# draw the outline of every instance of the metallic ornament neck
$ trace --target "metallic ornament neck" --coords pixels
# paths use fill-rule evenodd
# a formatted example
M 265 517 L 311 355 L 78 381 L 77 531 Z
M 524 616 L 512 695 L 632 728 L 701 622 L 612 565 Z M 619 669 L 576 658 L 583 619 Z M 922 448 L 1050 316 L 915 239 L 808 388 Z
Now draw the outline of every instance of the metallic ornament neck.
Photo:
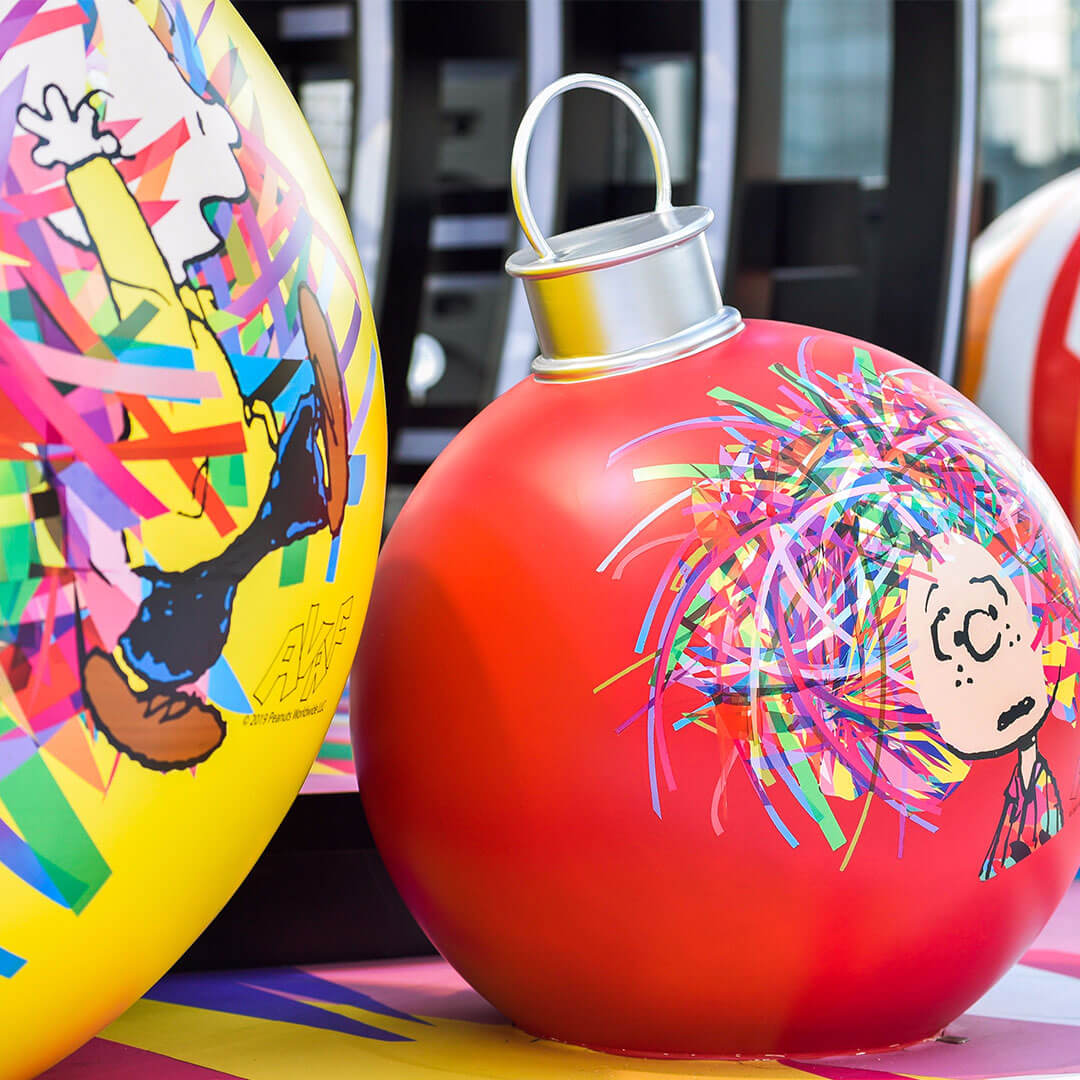
M 739 312 L 723 304 L 704 236 L 713 212 L 702 207 L 684 207 L 607 222 L 550 238 L 552 257 L 542 258 L 529 251 L 518 252 L 507 261 L 506 270 L 523 281 L 542 353 L 533 363 L 533 372 L 538 378 L 575 380 L 616 374 L 678 359 L 733 335 L 743 326 Z
M 613 375 L 678 359 L 735 335 L 743 326 L 738 310 L 724 306 L 704 235 L 714 216 L 711 210 L 700 206 L 672 207 L 669 161 L 658 129 L 645 104 L 627 86 L 602 76 L 579 74 L 558 79 L 532 101 L 519 127 L 512 154 L 511 189 L 519 220 L 532 248 L 516 252 L 506 262 L 507 273 L 522 279 L 542 353 L 532 365 L 535 377 L 545 380 L 579 380 Z M 584 87 L 611 93 L 629 107 L 645 133 L 656 169 L 656 206 L 652 212 L 602 223 L 547 238 L 539 230 L 529 202 L 525 179 L 528 147 L 537 118 L 548 102 L 568 90 Z

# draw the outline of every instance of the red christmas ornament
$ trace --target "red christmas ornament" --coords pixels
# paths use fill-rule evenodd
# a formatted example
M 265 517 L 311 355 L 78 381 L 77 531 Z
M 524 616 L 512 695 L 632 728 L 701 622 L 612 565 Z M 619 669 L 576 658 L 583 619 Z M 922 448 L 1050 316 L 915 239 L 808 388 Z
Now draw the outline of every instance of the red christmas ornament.
M 554 238 L 548 255 L 519 188 L 517 205 L 539 256 L 517 254 L 507 266 L 525 280 L 544 353 L 533 376 L 488 407 L 430 468 L 396 523 L 382 554 L 354 680 L 353 725 L 362 791 L 373 832 L 402 896 L 445 957 L 513 1022 L 538 1035 L 640 1055 L 822 1054 L 882 1048 L 932 1037 L 974 1002 L 1022 953 L 1052 912 L 1080 862 L 1080 743 L 1075 728 L 1080 562 L 1076 539 L 1041 479 L 995 426 L 951 387 L 899 357 L 852 338 L 790 325 L 742 321 L 721 303 L 702 237 L 711 213 L 666 205 L 663 148 L 643 104 L 631 99 L 658 155 L 658 211 Z M 597 77 L 570 77 L 533 102 L 514 152 L 517 179 L 535 112 L 570 84 L 628 91 Z

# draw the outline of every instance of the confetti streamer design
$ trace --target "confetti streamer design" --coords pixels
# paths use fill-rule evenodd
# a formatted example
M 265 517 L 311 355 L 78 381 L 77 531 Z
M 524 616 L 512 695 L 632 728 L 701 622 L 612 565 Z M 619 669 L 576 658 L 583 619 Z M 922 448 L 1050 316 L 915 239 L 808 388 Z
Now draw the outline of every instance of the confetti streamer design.
M 710 394 L 717 412 L 650 431 L 612 452 L 608 467 L 631 455 L 634 480 L 656 491 L 656 507 L 615 546 L 597 569 L 617 580 L 631 561 L 657 548 L 668 554 L 634 647 L 642 659 L 611 680 L 649 676 L 645 700 L 620 730 L 646 728 L 648 793 L 657 816 L 677 784 L 671 741 L 696 737 L 718 750 L 711 824 L 718 835 L 725 829 L 727 778 L 741 768 L 776 829 L 793 848 L 806 820 L 850 860 L 872 798 L 889 805 L 904 823 L 934 831 L 933 814 L 967 774 L 968 765 L 947 745 L 919 698 L 912 674 L 904 606 L 910 576 L 934 557 L 933 537 L 956 532 L 987 550 L 1023 596 L 1036 627 L 1055 718 L 1075 723 L 1079 567 L 1064 518 L 1034 471 L 994 425 L 946 385 L 914 367 L 879 370 L 869 352 L 855 347 L 850 370 L 835 377 L 813 370 L 814 337 L 806 337 L 789 364 L 775 364 L 779 397 L 770 407 L 717 386 Z M 673 462 L 663 456 L 665 443 L 690 431 L 704 433 L 708 459 Z M 843 829 L 832 807 L 834 800 L 866 800 L 856 829 Z
M 361 439 L 373 401 L 378 359 L 349 258 L 308 210 L 301 185 L 267 145 L 261 105 L 235 42 L 209 55 L 200 45 L 215 6 L 156 0 L 0 0 L 0 870 L 75 914 L 89 905 L 111 876 L 110 867 L 69 802 L 71 778 L 105 798 L 118 763 L 90 709 L 89 656 L 138 703 L 164 700 L 220 720 L 220 710 L 253 711 L 222 652 L 237 582 L 262 558 L 271 559 L 281 590 L 335 580 L 341 514 L 363 496 L 365 463 Z M 221 587 L 217 652 L 186 666 L 155 660 L 136 638 L 153 593 L 179 595 L 180 575 L 216 558 Z M 255 525 L 270 520 L 274 490 L 299 500 L 303 483 L 316 492 L 317 510 L 255 540 Z M 339 406 L 321 383 L 311 326 L 324 326 L 323 352 L 340 371 Z M 324 447 L 335 407 L 345 421 L 333 434 L 349 470 L 340 491 L 331 491 L 331 446 Z M 312 556 L 308 536 L 333 528 L 332 566 Z M 15 977 L 23 961 L 0 949 L 0 979 Z M 89 158 L 64 149 L 79 133 L 91 141 Z M 194 222 L 180 217 L 194 191 L 200 198 Z M 127 745 L 125 753 L 152 768 L 164 767 Z M 153 68 L 154 78 L 139 90 L 138 78 Z M 336 526 L 332 500 L 342 502 Z

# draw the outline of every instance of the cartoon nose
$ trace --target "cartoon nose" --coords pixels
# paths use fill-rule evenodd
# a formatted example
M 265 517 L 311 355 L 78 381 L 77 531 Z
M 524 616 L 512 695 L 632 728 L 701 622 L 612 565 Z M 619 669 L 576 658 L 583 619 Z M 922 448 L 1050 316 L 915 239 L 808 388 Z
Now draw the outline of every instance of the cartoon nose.
M 204 114 L 210 114 L 204 120 L 208 129 L 213 128 L 215 137 L 222 138 L 232 146 L 237 145 L 241 139 L 234 119 L 226 107 L 219 102 L 213 102 L 203 106 Z
M 234 119 L 224 106 L 217 102 L 200 104 L 199 109 L 199 122 L 204 141 L 217 153 L 209 154 L 206 160 L 218 163 L 221 171 L 217 179 L 218 195 L 223 198 L 241 198 L 246 190 L 246 184 L 233 149 L 240 143 L 240 135 Z
M 1001 635 L 998 628 L 998 612 L 994 605 L 990 605 L 988 609 L 978 609 L 970 611 L 965 616 L 963 629 L 957 632 L 954 639 L 957 645 L 966 649 L 977 662 L 985 662 L 995 655 L 1001 644 Z

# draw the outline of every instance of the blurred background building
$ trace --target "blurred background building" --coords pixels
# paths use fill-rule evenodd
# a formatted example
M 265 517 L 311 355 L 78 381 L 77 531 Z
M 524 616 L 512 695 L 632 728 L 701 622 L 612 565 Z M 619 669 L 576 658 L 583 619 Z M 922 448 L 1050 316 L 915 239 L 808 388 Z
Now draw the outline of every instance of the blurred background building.
M 883 185 L 888 169 L 888 138 L 891 68 L 891 6 L 888 0 L 793 0 L 785 7 L 783 33 L 782 112 L 780 174 L 789 179 L 826 179 L 846 176 L 870 185 Z
M 982 174 L 994 181 L 995 211 L 999 213 L 1052 178 L 1080 165 L 1080 4 L 1073 0 L 984 0 L 982 7 L 982 65 L 981 136 Z

